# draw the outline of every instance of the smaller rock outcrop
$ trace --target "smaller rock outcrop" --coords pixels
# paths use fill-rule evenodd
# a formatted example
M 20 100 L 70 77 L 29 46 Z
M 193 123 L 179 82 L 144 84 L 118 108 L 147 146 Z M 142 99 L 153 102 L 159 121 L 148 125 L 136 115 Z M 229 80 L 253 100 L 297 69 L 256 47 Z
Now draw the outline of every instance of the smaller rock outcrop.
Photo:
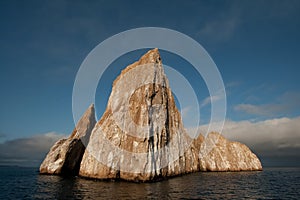
M 85 148 L 86 144 L 88 143 L 91 132 L 94 127 L 96 123 L 94 105 L 92 104 L 86 111 L 82 117 L 78 122 L 74 130 L 70 136 L 66 139 L 62 139 L 56 142 L 47 155 L 40 167 L 40 174 L 50 174 L 73 175 L 77 175 L 79 171 L 80 164 Z
M 200 147 L 197 152 L 200 152 L 200 156 L 199 161 L 201 171 L 245 171 L 262 170 L 262 166 L 260 161 L 256 155 L 245 145 L 241 143 L 237 142 L 230 141 L 225 138 L 220 134 L 215 132 L 211 132 L 205 139 L 201 134 L 195 141 L 196 144 L 195 147 Z M 210 148 L 213 144 L 213 148 Z M 208 151 L 205 149 L 208 148 Z

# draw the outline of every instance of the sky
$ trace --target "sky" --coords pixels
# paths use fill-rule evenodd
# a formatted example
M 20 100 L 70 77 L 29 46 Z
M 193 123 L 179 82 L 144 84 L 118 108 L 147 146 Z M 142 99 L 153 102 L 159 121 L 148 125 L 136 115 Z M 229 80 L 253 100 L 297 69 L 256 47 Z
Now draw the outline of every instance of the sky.
M 294 0 L 212 1 L 155 1 L 65 1 L 61 0 L 47 1 L 5 1 L 0 1 L 0 88 L 1 92 L 0 103 L 0 164 L 38 165 L 54 142 L 60 138 L 70 134 L 75 126 L 72 113 L 72 93 L 76 74 L 85 58 L 99 43 L 112 36 L 126 30 L 142 27 L 161 27 L 176 30 L 189 36 L 202 45 L 214 61 L 219 70 L 224 82 L 227 98 L 227 111 L 223 134 L 230 139 L 245 143 L 258 155 L 264 166 L 300 166 L 300 81 L 299 77 L 300 73 L 300 1 Z M 141 49 L 122 56 L 110 65 L 98 85 L 95 102 L 97 117 L 101 117 L 111 90 L 112 81 L 117 77 L 121 69 L 138 59 L 147 50 Z M 191 81 L 195 88 L 200 87 L 197 95 L 203 120 L 203 128 L 210 115 L 210 106 L 207 89 L 201 77 L 193 78 L 189 64 L 169 52 L 160 51 L 163 63 L 180 70 Z M 182 110 L 182 116 L 191 117 L 193 108 L 185 106 Z

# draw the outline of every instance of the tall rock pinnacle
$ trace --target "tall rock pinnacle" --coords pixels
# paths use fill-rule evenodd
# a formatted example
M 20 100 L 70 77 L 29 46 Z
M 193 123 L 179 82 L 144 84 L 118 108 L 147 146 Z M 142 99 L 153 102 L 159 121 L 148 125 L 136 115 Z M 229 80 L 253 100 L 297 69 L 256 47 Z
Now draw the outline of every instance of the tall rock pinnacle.
M 52 148 L 40 168 L 41 173 L 62 174 L 70 171 L 83 177 L 102 179 L 120 179 L 132 181 L 150 181 L 159 180 L 163 178 L 198 171 L 229 171 L 258 170 L 262 169 L 259 159 L 245 145 L 227 140 L 218 133 L 210 133 L 206 139 L 201 134 L 195 139 L 190 138 L 183 125 L 180 113 L 177 108 L 163 68 L 162 61 L 158 49 L 152 49 L 134 63 L 126 67 L 116 79 L 113 84 L 112 91 L 105 111 L 100 120 L 96 123 L 95 118 L 94 108 L 90 107 L 77 125 L 74 133 L 67 139 L 58 141 Z M 79 138 L 87 144 L 86 148 L 73 148 L 73 142 L 78 143 Z M 213 145 L 208 152 L 207 147 Z
M 129 66 L 122 71 L 119 77 L 115 80 L 105 113 L 95 127 L 91 135 L 90 142 L 86 150 L 82 160 L 79 175 L 87 177 L 104 179 L 107 178 L 119 178 L 127 180 L 142 181 L 153 180 L 162 177 L 171 176 L 197 170 L 197 160 L 193 158 L 191 149 L 186 149 L 187 143 L 191 142 L 184 130 L 180 114 L 176 107 L 169 84 L 163 69 L 161 59 L 157 48 L 149 51 L 138 61 Z M 191 161 L 187 163 L 186 157 Z

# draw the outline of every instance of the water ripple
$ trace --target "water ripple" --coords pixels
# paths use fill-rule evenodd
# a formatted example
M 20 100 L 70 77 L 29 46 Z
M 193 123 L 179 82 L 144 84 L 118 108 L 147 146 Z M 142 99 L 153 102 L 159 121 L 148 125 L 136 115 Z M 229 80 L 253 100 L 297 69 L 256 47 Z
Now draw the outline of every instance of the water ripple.
M 37 169 L 31 168 L 8 167 L 0 167 L 1 172 L 0 179 L 0 199 L 297 199 L 300 195 L 300 168 L 270 168 L 260 172 L 232 172 L 220 173 L 216 172 L 204 173 L 196 173 L 159 182 L 153 183 L 112 182 L 89 180 L 76 177 L 72 178 L 65 178 L 57 176 L 38 175 Z

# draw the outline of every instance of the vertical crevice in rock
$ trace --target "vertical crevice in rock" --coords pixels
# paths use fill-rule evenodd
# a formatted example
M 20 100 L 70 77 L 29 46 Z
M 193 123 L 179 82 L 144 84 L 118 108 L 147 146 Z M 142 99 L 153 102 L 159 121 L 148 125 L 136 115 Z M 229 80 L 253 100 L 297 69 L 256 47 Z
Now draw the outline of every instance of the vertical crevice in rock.
M 166 134 L 166 138 L 165 145 L 168 145 L 170 138 L 170 114 L 169 103 L 169 99 L 167 98 L 163 99 L 165 100 L 166 106 L 166 119 L 165 124 Z M 167 90 L 166 93 L 168 92 Z M 164 94 L 163 97 L 165 96 Z

